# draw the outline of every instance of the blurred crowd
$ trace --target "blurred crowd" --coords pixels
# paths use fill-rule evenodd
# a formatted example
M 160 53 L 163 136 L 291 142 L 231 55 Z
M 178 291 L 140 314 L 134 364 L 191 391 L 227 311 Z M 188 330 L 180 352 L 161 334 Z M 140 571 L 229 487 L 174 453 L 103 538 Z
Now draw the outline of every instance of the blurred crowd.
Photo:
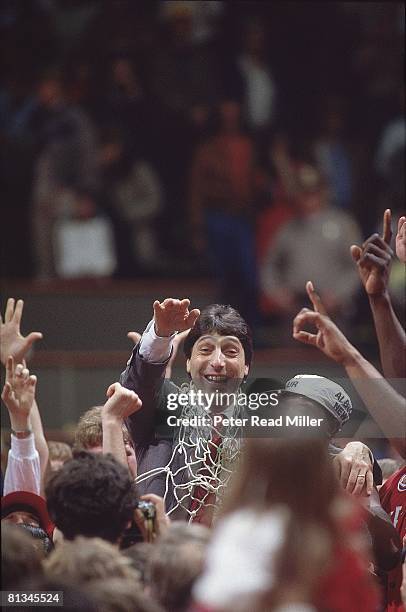
M 220 301 L 226 296 L 254 325 L 259 317 L 294 309 L 294 295 L 305 281 L 299 262 L 306 262 L 329 304 L 337 306 L 337 294 L 342 294 L 341 308 L 350 302 L 354 280 L 345 261 L 349 246 L 363 233 L 374 230 L 385 207 L 399 213 L 403 207 L 405 134 L 403 73 L 404 11 L 401 3 L 347 3 L 189 2 L 69 1 L 7 1 L 0 22 L 2 48 L 6 69 L 0 96 L 0 127 L 3 145 L 4 217 L 10 230 L 3 246 L 3 275 L 40 278 L 110 277 L 126 278 L 211 275 L 217 282 Z M 327 252 L 336 259 L 337 282 L 332 288 L 330 264 L 319 270 Z
M 316 374 L 297 374 L 285 382 L 270 378 L 248 381 L 255 349 L 251 329 L 239 312 L 229 304 L 211 304 L 200 311 L 187 299 L 168 298 L 152 302 L 153 317 L 142 334 L 129 332 L 135 346 L 120 377 L 107 388 L 105 404 L 84 411 L 75 428 L 73 445 L 47 438 L 36 397 L 37 378 L 28 367 L 34 344 L 44 337 L 38 330 L 21 335 L 24 301 L 9 298 L 0 325 L 0 359 L 6 375 L 1 397 L 10 418 L 10 450 L 2 454 L 1 486 L 3 609 L 25 610 L 27 604 L 48 602 L 46 606 L 68 610 L 119 612 L 402 612 L 406 600 L 406 403 L 405 398 L 406 334 L 392 307 L 388 284 L 393 259 L 391 210 L 384 211 L 383 230 L 350 249 L 374 321 L 382 374 L 353 344 L 326 309 L 328 293 L 323 296 L 310 280 L 303 288 L 311 308 L 301 308 L 289 323 L 294 342 L 315 347 L 347 376 L 340 383 Z M 406 266 L 406 216 L 399 218 L 393 247 L 401 266 Z M 185 382 L 178 386 L 172 378 L 172 367 L 181 346 L 184 354 Z M 320 178 L 314 168 L 305 166 L 298 172 L 307 188 Z M 358 395 L 366 412 L 357 425 L 354 406 Z M 306 190 L 306 203 L 320 196 Z M 367 433 L 376 432 L 367 446 Z M 344 427 L 355 420 L 353 430 Z

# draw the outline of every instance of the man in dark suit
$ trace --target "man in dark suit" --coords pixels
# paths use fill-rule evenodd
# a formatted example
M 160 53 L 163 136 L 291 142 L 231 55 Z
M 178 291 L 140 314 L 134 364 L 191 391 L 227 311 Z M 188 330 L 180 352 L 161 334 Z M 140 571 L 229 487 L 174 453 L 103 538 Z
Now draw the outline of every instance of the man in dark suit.
M 196 309 L 189 310 L 190 300 L 167 299 L 162 302 L 154 301 L 154 319 L 150 322 L 136 347 L 120 380 L 122 385 L 136 392 L 142 401 L 142 408 L 129 417 L 127 425 L 133 438 L 137 456 L 139 494 L 154 493 L 165 498 L 167 512 L 174 518 L 183 518 L 210 524 L 214 510 L 223 494 L 239 453 L 241 440 L 239 426 L 235 424 L 238 418 L 246 416 L 241 385 L 247 376 L 250 368 L 253 352 L 251 331 L 241 315 L 230 306 L 216 304 L 206 307 L 201 313 Z M 165 370 L 171 356 L 173 340 L 177 333 L 190 329 L 183 344 L 189 382 L 179 387 L 165 377 Z M 342 455 L 348 479 L 353 471 L 359 472 L 360 450 L 356 445 L 366 446 L 352 442 Z M 367 471 L 372 470 L 372 463 L 367 453 Z M 366 460 L 364 452 L 361 457 L 363 466 Z
M 224 431 L 213 448 L 212 416 L 220 414 L 229 417 L 240 412 L 236 402 L 242 381 L 248 374 L 253 352 L 251 331 L 237 311 L 230 306 L 214 304 L 200 312 L 196 309 L 189 311 L 190 300 L 165 299 L 162 303 L 154 302 L 154 320 L 149 323 L 121 378 L 122 385 L 135 391 L 143 401 L 142 409 L 129 418 L 128 426 L 135 442 L 139 469 L 138 485 L 141 493 L 148 491 L 165 497 L 167 509 L 173 516 L 201 520 L 197 516 L 203 505 L 209 505 L 208 493 L 212 493 L 228 479 L 229 471 L 222 475 L 218 460 L 219 448 L 226 439 L 230 440 L 230 429 Z M 191 381 L 180 389 L 171 381 L 165 378 L 165 369 L 171 355 L 173 339 L 177 332 L 191 329 L 184 343 L 184 349 L 187 359 L 186 368 Z M 179 399 L 176 412 L 167 409 L 175 398 Z M 235 399 L 219 399 L 219 395 L 226 394 Z M 202 496 L 202 483 L 209 490 Z M 197 418 L 197 426 L 192 424 L 192 416 Z M 185 419 L 181 425 L 176 419 L 181 417 Z

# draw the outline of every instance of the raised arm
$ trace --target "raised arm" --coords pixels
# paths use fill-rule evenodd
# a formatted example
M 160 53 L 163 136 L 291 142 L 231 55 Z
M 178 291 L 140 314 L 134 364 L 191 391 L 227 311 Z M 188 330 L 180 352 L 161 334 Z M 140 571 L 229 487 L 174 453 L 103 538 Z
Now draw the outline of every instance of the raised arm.
M 347 374 L 374 420 L 391 443 L 403 458 L 406 458 L 406 399 L 395 391 L 380 373 L 361 354 L 348 340 L 327 315 L 324 310 L 319 298 L 315 292 L 312 283 L 307 283 L 306 289 L 315 309 L 314 311 L 306 308 L 299 313 L 294 320 L 293 327 L 293 337 L 298 341 L 315 346 L 331 359 L 340 364 L 345 368 Z M 318 333 L 311 333 L 304 330 L 309 324 L 316 327 Z
M 190 330 L 188 329 L 183 331 L 176 334 L 172 341 L 172 352 L 168 363 L 165 370 L 165 378 L 170 379 L 172 375 L 172 369 L 178 353 L 180 346 L 188 334 Z M 139 342 L 142 335 L 137 332 L 131 331 L 126 334 L 134 343 L 135 347 Z
M 9 298 L 7 302 L 5 314 L 4 323 L 0 314 L 0 358 L 4 367 L 8 357 L 12 356 L 16 363 L 21 363 L 27 358 L 27 354 L 37 340 L 42 339 L 42 333 L 38 332 L 32 332 L 24 337 L 20 331 L 20 326 L 24 304 L 23 299 L 16 302 L 13 298 Z
M 37 378 L 29 374 L 29 370 L 21 364 L 15 366 L 13 357 L 9 357 L 6 364 L 6 378 L 1 397 L 8 410 L 12 432 L 11 433 L 11 448 L 9 452 L 4 484 L 4 495 L 19 490 L 29 491 L 41 495 L 41 481 L 40 460 L 38 452 L 35 446 L 34 439 L 31 428 L 30 415 L 34 401 Z
M 19 300 L 15 301 L 12 297 L 7 300 L 4 322 L 0 314 L 0 356 L 2 364 L 6 366 L 7 357 L 13 357 L 15 363 L 22 363 L 24 366 L 28 353 L 33 346 L 35 342 L 43 337 L 41 332 L 31 332 L 25 337 L 21 334 L 20 329 L 24 305 L 24 300 Z M 35 445 L 40 457 L 41 469 L 41 475 L 44 477 L 48 461 L 49 452 L 37 403 L 34 396 L 30 417 L 31 421 L 31 427 L 34 437 Z
M 394 312 L 388 290 L 388 285 L 393 252 L 390 245 L 392 235 L 391 224 L 391 212 L 388 208 L 384 213 L 383 224 L 383 235 L 374 234 L 367 239 L 361 247 L 354 245 L 351 248 L 352 257 L 357 264 L 361 280 L 368 296 L 372 312 L 379 345 L 381 362 L 384 374 L 388 378 L 404 378 L 406 370 L 406 334 Z M 399 227 L 396 245 L 400 255 L 404 254 L 404 235 L 406 228 L 399 221 Z
M 165 372 L 171 355 L 173 339 L 176 333 L 192 328 L 200 313 L 197 309 L 189 311 L 190 301 L 186 299 L 180 300 L 168 298 L 161 302 L 155 301 L 153 305 L 154 317 L 148 326 L 134 350 L 125 370 L 121 376 L 120 383 L 125 387 L 135 392 L 142 401 L 142 408 L 130 417 L 127 422 L 134 441 L 137 445 L 144 446 L 152 441 L 154 433 L 156 411 L 162 398 L 163 387 L 165 379 Z
M 124 420 L 141 408 L 142 403 L 138 396 L 133 392 L 123 387 L 118 383 L 113 383 L 107 390 L 106 394 L 108 398 L 102 409 L 103 449 L 103 453 L 111 453 L 119 462 L 128 467 L 127 457 L 123 435 L 123 430 Z M 133 474 L 134 478 L 137 474 Z

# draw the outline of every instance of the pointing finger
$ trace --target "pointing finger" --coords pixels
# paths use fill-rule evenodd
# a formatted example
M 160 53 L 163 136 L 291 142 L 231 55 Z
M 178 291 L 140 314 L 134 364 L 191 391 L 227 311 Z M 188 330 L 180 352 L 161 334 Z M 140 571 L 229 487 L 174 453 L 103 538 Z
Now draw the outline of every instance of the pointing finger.
M 388 244 L 390 244 L 392 236 L 391 219 L 391 211 L 390 209 L 386 209 L 384 213 L 383 222 L 383 240 Z
M 319 295 L 317 294 L 311 281 L 306 282 L 306 290 L 309 297 L 313 305 L 315 311 L 321 314 L 326 315 L 327 315 L 327 312 L 323 304 Z

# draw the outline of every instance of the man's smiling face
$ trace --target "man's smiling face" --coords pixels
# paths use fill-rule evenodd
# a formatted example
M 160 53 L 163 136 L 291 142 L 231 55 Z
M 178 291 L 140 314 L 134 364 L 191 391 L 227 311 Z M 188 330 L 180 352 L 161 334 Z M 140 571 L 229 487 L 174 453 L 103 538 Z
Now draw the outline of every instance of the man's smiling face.
M 216 334 L 208 334 L 200 337 L 193 346 L 191 357 L 187 361 L 186 368 L 197 388 L 206 393 L 225 392 L 235 392 L 248 372 L 250 367 L 245 363 L 245 355 L 243 347 L 239 339 L 234 336 L 224 336 Z

